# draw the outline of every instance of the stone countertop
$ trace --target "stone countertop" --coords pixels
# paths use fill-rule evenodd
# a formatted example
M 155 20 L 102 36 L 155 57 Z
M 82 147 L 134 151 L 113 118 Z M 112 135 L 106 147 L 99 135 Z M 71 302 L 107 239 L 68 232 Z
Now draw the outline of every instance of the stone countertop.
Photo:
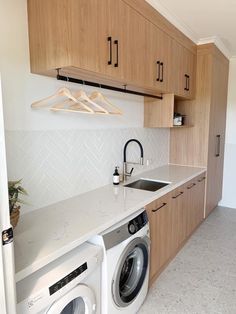
M 15 251 L 15 259 L 16 281 L 19 281 L 83 243 L 93 236 L 102 232 L 151 202 L 206 171 L 205 168 L 190 167 L 175 165 L 167 165 L 145 172 L 129 180 L 127 184 L 140 178 L 147 178 L 171 183 L 169 185 L 155 192 L 141 190 L 125 187 L 121 183 L 118 187 L 111 184 L 74 197 L 31 212 L 23 215 L 15 231 L 14 239 Z

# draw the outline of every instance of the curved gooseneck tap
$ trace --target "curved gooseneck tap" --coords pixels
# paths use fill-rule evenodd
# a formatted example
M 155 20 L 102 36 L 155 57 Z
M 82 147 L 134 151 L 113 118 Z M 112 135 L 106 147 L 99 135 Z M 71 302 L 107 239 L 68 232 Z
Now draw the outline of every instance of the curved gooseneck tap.
M 142 145 L 137 139 L 131 139 L 127 141 L 124 147 L 123 156 L 123 177 L 124 181 L 125 181 L 127 177 L 131 176 L 134 169 L 133 167 L 129 173 L 128 174 L 127 169 L 127 165 L 128 163 L 133 164 L 138 164 L 143 165 L 143 157 L 144 153 Z M 139 163 L 131 162 L 127 162 L 126 157 L 126 153 L 128 144 L 132 142 L 136 142 L 139 145 L 141 154 L 140 158 L 140 162 Z

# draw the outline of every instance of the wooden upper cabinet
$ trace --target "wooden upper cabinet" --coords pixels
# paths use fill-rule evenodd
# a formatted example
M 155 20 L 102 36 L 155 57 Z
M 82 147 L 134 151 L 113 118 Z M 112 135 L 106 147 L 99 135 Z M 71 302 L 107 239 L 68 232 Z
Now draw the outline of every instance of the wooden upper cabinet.
M 191 99 L 195 97 L 196 72 L 196 56 L 190 51 L 174 40 L 172 42 L 172 67 L 173 73 L 172 77 L 174 89 L 174 93 L 178 96 L 185 97 Z
M 35 73 L 49 74 L 46 72 L 58 68 L 72 68 L 80 70 L 89 71 L 110 76 L 114 76 L 118 79 L 124 77 L 124 73 L 125 63 L 123 59 L 124 54 L 120 47 L 125 47 L 123 36 L 126 28 L 126 4 L 120 0 L 59 0 L 28 0 L 29 37 L 30 41 L 31 71 Z
M 172 41 L 170 37 L 153 24 L 146 20 L 146 60 L 145 64 L 146 82 L 148 85 L 153 87 L 163 92 L 167 92 L 173 89 L 171 85 L 172 81 L 171 80 L 171 52 L 172 54 L 171 45 Z
M 194 84 L 193 73 L 194 55 L 179 44 L 177 48 L 172 49 L 172 38 L 153 23 L 140 12 L 123 0 L 28 0 L 28 12 L 31 72 L 51 76 L 56 76 L 59 67 L 62 75 L 103 83 L 120 87 L 127 84 L 130 89 L 146 92 L 150 94 L 169 93 L 174 93 L 174 83 L 178 84 L 176 94 L 185 97 L 192 97 Z M 186 88 L 191 90 L 184 90 L 185 80 L 189 80 Z M 183 75 L 189 75 L 188 79 Z
M 79 68 L 85 69 L 104 74 L 119 81 L 126 83 L 135 84 L 142 86 L 145 82 L 143 69 L 145 68 L 145 18 L 138 13 L 121 0 L 85 0 L 83 1 L 73 0 L 74 5 L 72 10 L 74 18 L 71 22 L 71 27 L 73 35 L 72 53 L 73 57 L 72 63 Z

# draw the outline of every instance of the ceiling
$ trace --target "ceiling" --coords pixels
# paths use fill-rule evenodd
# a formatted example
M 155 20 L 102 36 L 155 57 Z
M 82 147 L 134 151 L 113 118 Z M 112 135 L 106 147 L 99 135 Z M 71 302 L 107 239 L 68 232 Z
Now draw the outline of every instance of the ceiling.
M 189 37 L 196 43 L 215 42 L 220 49 L 229 57 L 236 56 L 236 0 L 200 0 L 196 1 L 190 0 L 146 0 L 172 23 Z

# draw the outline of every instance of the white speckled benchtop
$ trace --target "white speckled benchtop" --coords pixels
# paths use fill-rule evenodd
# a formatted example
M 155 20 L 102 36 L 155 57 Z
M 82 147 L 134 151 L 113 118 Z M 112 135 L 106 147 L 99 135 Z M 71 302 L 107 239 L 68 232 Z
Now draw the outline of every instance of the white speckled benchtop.
M 28 213 L 22 216 L 14 234 L 15 251 L 16 281 L 21 280 L 86 241 L 94 235 L 100 233 L 133 213 L 144 206 L 174 189 L 207 170 L 202 168 L 173 165 L 166 165 L 147 172 L 143 173 L 137 177 L 133 177 L 129 182 L 142 178 L 171 182 L 169 185 L 155 192 L 152 192 L 124 187 L 121 183 L 119 186 L 108 185 L 86 193 L 77 196 Z

